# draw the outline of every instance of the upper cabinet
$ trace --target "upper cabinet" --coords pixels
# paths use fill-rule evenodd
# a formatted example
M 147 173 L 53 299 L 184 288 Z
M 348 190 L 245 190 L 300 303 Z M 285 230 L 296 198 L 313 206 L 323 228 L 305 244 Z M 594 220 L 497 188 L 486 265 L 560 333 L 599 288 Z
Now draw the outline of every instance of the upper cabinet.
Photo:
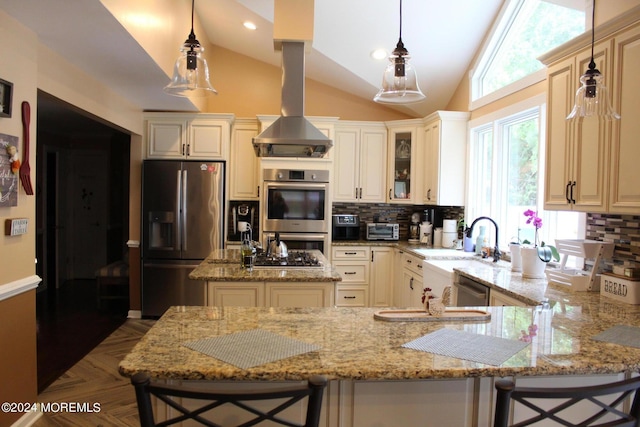
M 387 141 L 387 130 L 384 124 L 369 122 L 339 122 L 335 128 L 335 135 L 333 151 L 334 163 L 333 200 L 341 202 L 352 202 L 381 203 L 385 202 Z
M 145 125 L 146 158 L 167 159 L 220 160 L 226 157 L 230 139 L 230 131 L 234 116 L 223 114 L 162 113 L 145 114 Z
M 388 132 L 388 153 L 387 176 L 388 189 L 387 202 L 413 204 L 420 199 L 418 195 L 418 184 L 422 178 L 417 176 L 418 166 L 418 148 L 422 134 L 422 121 L 418 120 L 404 120 L 400 121 L 387 122 Z
M 459 112 L 437 111 L 424 119 L 424 140 L 422 154 L 422 163 L 421 168 L 423 173 L 422 202 L 426 204 L 449 206 L 463 206 L 465 195 L 467 125 L 469 118 L 469 113 Z
M 553 64 L 548 68 L 547 135 L 546 156 L 545 209 L 573 210 L 593 212 L 604 212 L 607 208 L 608 165 L 610 140 L 610 122 L 594 120 L 567 121 L 566 117 L 572 110 L 580 77 L 588 68 L 591 56 L 591 47 Z M 608 80 L 604 83 L 608 85 L 613 77 L 611 65 L 612 49 L 612 40 L 595 45 L 594 58 L 597 67 Z
M 605 77 L 605 84 L 610 91 L 614 108 L 621 116 L 621 120 L 609 121 L 588 119 L 581 122 L 570 122 L 565 119 L 574 104 L 576 90 L 579 86 L 579 78 L 587 68 L 591 56 L 590 37 L 580 37 L 545 55 L 542 60 L 548 67 L 547 138 L 546 143 L 545 210 L 575 210 L 588 212 L 637 213 L 640 209 L 640 175 L 636 174 L 637 160 L 640 156 L 640 146 L 637 142 L 640 126 L 637 116 L 640 109 L 640 99 L 635 94 L 640 93 L 640 83 L 637 78 L 637 70 L 640 63 L 640 7 L 595 29 L 598 39 L 594 51 L 594 57 L 597 67 Z
M 640 81 L 637 75 L 640 64 L 640 24 L 615 36 L 614 42 L 615 61 L 614 66 L 615 73 L 612 87 L 614 99 L 614 107 L 621 116 L 620 120 L 613 123 L 613 129 L 611 149 L 609 211 L 617 213 L 627 213 L 638 214 L 640 210 L 640 175 L 637 171 L 638 163 L 640 156 L 640 144 L 637 139 L 640 134 L 640 121 L 638 117 L 640 110 Z
M 233 127 L 231 141 L 229 169 L 229 180 L 230 200 L 259 200 L 261 179 L 260 174 L 259 159 L 255 154 L 253 147 L 252 140 L 258 133 L 259 126 L 257 119 L 236 119 Z

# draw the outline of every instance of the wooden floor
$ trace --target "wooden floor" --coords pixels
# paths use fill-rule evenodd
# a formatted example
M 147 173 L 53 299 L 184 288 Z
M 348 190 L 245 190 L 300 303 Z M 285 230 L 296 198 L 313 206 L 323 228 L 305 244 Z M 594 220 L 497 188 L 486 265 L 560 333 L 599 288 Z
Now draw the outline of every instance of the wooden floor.
M 38 402 L 75 402 L 93 404 L 98 402 L 101 411 L 92 413 L 52 413 L 44 414 L 34 423 L 33 427 L 112 426 L 139 426 L 134 391 L 128 378 L 121 377 L 118 371 L 118 363 L 126 355 L 153 324 L 153 320 L 128 319 L 113 333 L 59 378 L 38 396 Z
M 126 319 L 128 304 L 126 300 L 106 300 L 98 307 L 96 280 L 79 279 L 66 281 L 58 288 L 38 290 L 36 298 L 37 346 L 38 376 L 38 392 L 42 392 L 59 377 L 87 354 L 121 325 Z

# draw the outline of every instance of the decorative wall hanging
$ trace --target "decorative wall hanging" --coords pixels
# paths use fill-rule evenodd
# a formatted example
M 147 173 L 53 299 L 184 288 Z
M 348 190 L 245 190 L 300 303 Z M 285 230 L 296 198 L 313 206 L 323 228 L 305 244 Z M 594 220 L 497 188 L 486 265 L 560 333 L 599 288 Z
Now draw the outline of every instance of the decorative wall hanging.
M 12 95 L 13 84 L 0 78 L 0 117 L 11 117 Z
M 18 197 L 17 193 L 18 187 L 18 179 L 17 168 L 19 168 L 19 159 L 17 167 L 14 168 L 17 157 L 18 137 L 4 134 L 0 134 L 0 207 L 6 207 L 17 206 Z M 16 173 L 12 170 L 16 169 Z

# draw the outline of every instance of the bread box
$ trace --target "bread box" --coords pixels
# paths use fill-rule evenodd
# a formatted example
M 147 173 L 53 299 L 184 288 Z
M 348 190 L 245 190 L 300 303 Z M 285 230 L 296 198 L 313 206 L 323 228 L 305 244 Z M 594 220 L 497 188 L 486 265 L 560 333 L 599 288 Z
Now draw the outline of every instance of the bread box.
M 640 304 L 640 278 L 631 278 L 613 274 L 611 273 L 601 273 L 600 294 L 608 298 L 611 298 L 629 304 Z

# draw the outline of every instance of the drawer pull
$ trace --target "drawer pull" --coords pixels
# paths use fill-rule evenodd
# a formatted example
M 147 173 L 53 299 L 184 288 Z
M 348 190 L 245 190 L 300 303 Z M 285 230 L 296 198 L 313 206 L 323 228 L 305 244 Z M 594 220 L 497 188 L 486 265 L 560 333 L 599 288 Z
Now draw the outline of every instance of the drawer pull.
M 355 255 L 358 253 L 356 252 L 346 252 L 343 254 L 348 255 Z
M 342 298 L 347 299 L 356 299 L 356 297 L 354 296 L 345 296 Z
M 358 273 L 355 272 L 344 272 L 345 275 L 354 275 Z

